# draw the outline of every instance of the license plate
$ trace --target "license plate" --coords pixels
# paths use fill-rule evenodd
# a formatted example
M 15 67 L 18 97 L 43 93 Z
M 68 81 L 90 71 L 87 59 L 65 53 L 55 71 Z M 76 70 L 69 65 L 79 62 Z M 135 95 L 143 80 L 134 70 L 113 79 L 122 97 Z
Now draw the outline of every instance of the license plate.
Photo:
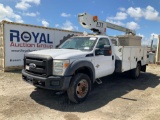
M 25 70 L 29 70 L 29 66 L 27 64 L 25 68 L 27 69 Z

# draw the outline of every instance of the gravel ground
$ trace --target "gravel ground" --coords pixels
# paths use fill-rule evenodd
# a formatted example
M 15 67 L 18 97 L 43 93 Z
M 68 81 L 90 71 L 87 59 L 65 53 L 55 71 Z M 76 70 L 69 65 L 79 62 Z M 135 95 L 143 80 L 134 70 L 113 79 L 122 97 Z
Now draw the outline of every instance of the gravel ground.
M 160 84 L 160 66 L 154 65 L 149 65 L 147 68 L 147 72 L 141 74 L 140 78 L 136 80 L 130 79 L 130 75 L 129 77 L 128 74 L 122 74 L 114 75 L 102 78 L 103 84 L 99 85 L 95 84 L 93 89 L 86 101 L 82 103 L 78 104 L 74 104 L 69 102 L 68 98 L 66 93 L 60 95 L 56 95 L 53 91 L 50 90 L 38 89 L 33 86 L 21 80 L 21 72 L 5 72 L 7 73 L 0 72 L 0 120 L 160 120 Z

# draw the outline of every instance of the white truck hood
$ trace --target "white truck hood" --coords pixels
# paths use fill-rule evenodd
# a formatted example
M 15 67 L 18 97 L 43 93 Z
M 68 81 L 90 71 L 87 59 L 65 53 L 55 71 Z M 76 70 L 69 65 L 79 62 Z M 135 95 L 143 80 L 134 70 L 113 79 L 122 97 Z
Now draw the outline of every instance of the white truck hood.
M 44 55 L 49 55 L 50 56 L 54 59 L 72 59 L 82 57 L 80 58 L 87 56 L 85 55 L 92 53 L 89 51 L 83 51 L 79 50 L 67 49 L 48 49 L 46 50 L 42 50 L 34 51 L 27 54 L 31 54 Z

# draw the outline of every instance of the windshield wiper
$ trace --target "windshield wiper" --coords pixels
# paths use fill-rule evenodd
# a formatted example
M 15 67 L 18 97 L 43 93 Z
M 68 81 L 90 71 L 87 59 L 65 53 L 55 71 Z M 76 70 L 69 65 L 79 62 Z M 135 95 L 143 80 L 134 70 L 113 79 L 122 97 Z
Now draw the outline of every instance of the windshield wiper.
M 76 49 L 74 48 L 64 48 L 67 49 Z

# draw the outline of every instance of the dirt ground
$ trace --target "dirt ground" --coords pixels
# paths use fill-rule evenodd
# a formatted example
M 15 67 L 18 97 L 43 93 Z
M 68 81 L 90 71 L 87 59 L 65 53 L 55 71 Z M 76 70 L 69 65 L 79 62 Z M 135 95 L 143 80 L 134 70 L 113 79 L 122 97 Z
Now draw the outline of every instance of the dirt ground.
M 21 72 L 8 72 L 6 73 L 0 72 L 0 120 L 160 120 L 160 70 L 160 66 L 154 65 L 148 65 L 146 73 L 142 73 L 139 79 L 135 80 L 131 79 L 127 74 L 114 75 L 102 78 L 103 84 L 99 85 L 95 84 L 93 89 L 86 101 L 80 104 L 76 104 L 70 103 L 67 97 L 67 94 L 65 93 L 61 95 L 56 95 L 53 91 L 41 89 L 38 89 L 25 82 L 21 80 Z

